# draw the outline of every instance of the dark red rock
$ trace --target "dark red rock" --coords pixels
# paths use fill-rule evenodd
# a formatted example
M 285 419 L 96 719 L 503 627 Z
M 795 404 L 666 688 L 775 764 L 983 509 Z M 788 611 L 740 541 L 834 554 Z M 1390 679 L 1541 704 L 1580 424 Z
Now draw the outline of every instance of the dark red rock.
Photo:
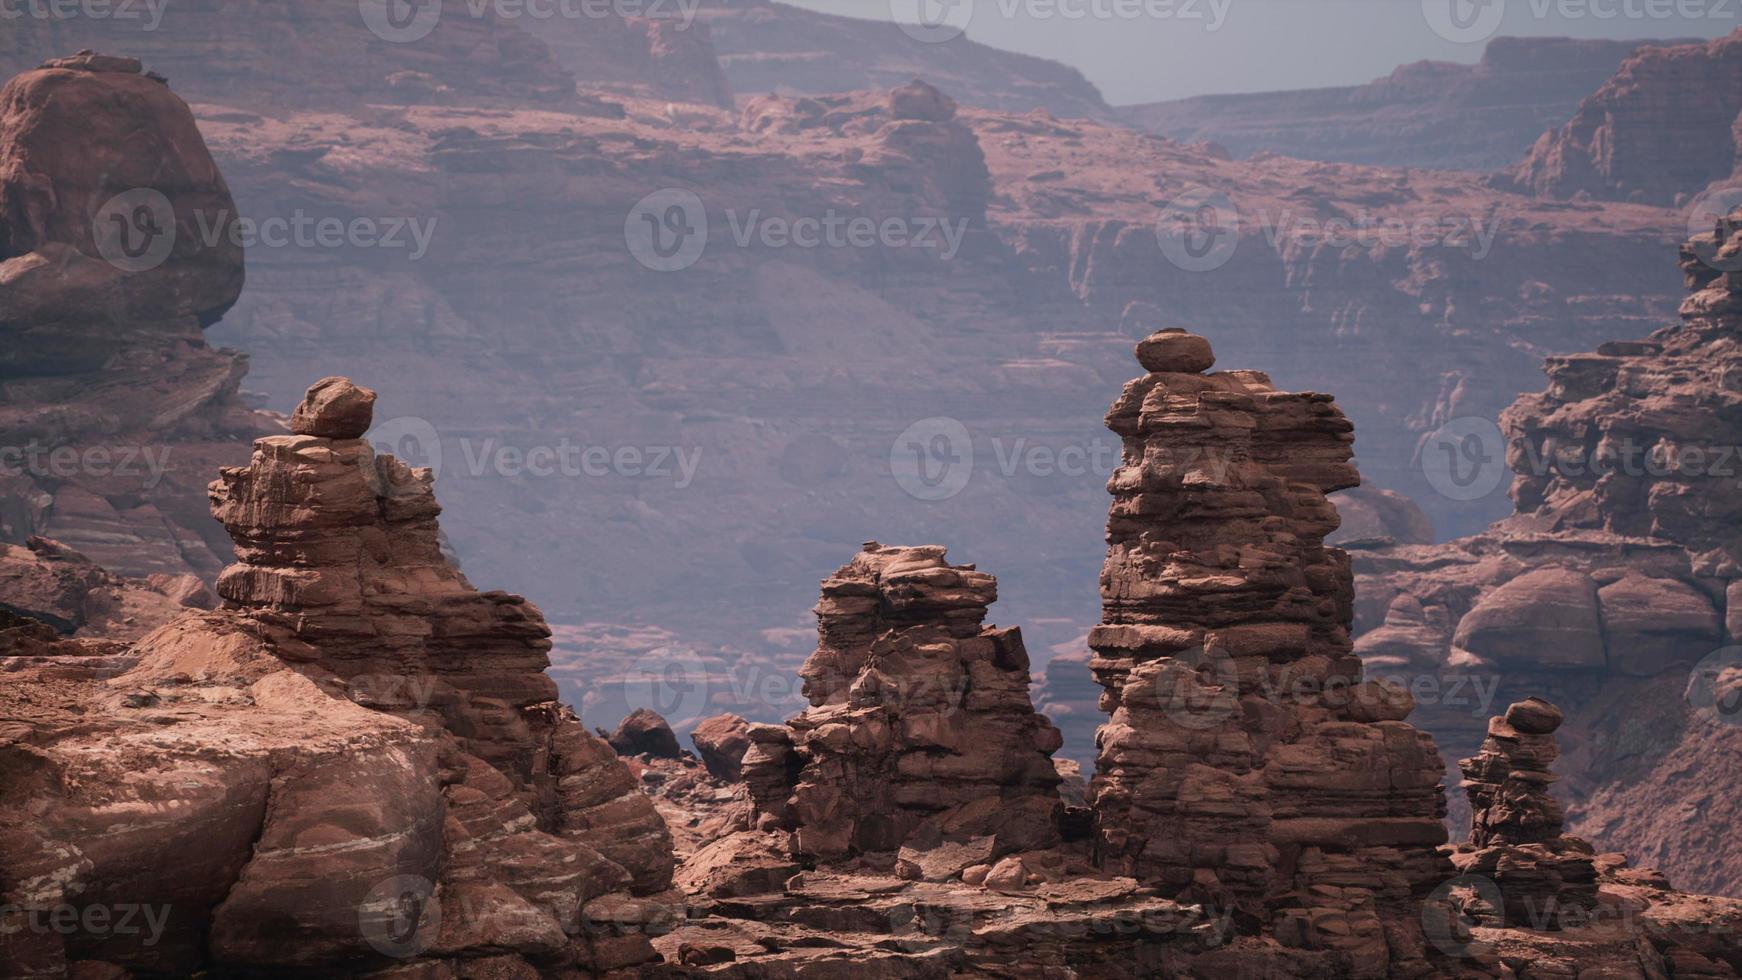
M 371 428 L 376 395 L 373 390 L 355 385 L 345 378 L 329 377 L 317 382 L 310 388 L 292 416 L 291 429 L 295 434 L 334 439 L 359 439 Z
M 750 724 L 740 716 L 728 714 L 704 719 L 690 736 L 699 756 L 708 770 L 715 778 L 728 782 L 738 782 L 742 777 L 743 760 L 752 743 L 749 734 Z
M 624 755 L 644 755 L 662 758 L 677 758 L 683 755 L 676 736 L 664 718 L 649 709 L 642 708 L 631 714 L 620 723 L 608 740 L 617 752 Z

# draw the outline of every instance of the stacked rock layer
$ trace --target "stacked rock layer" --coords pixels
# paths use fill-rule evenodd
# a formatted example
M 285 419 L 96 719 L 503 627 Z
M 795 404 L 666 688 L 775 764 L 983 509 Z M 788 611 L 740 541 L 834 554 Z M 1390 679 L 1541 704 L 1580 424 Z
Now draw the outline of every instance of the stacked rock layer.
M 1268 930 L 1284 945 L 1320 951 L 1329 967 L 1370 975 L 1421 954 L 1409 941 L 1411 897 L 1444 879 L 1442 766 L 1432 739 L 1401 722 L 1412 706 L 1407 693 L 1361 680 L 1361 662 L 1351 653 L 1352 583 L 1346 555 L 1322 544 L 1339 522 L 1326 494 L 1361 482 L 1351 462 L 1352 427 L 1327 395 L 1279 392 L 1252 370 L 1205 374 L 1215 360 L 1205 339 L 1168 330 L 1144 340 L 1137 356 L 1149 373 L 1127 385 L 1107 419 L 1124 441 L 1123 463 L 1110 481 L 1109 553 L 1102 579 L 1104 622 L 1090 633 L 1091 665 L 1113 717 L 1098 737 L 1099 759 L 1091 790 L 1102 867 L 1160 885 L 1180 896 L 1236 911 L 1246 928 Z
M 1062 743 L 1057 729 L 1035 712 L 1029 697 L 1029 661 L 1019 630 L 983 626 L 988 605 L 996 599 L 996 580 L 970 565 L 950 565 L 942 547 L 885 547 L 873 543 L 824 583 L 818 608 L 819 645 L 801 672 L 810 706 L 785 727 L 754 727 L 744 769 L 764 825 L 795 830 L 797 849 L 811 858 L 836 859 L 867 853 L 931 850 L 944 841 L 981 841 L 987 857 L 1057 844 L 1062 805 L 1051 755 Z
M 220 570 L 228 543 L 205 509 L 203 488 L 215 468 L 245 459 L 247 440 L 277 428 L 245 405 L 237 390 L 248 365 L 244 354 L 207 347 L 202 333 L 236 303 L 245 279 L 242 249 L 233 239 L 237 208 L 186 103 L 136 60 L 87 54 L 58 59 L 17 77 L 0 90 L 0 415 L 0 541 L 23 545 L 32 535 L 52 538 L 115 573 L 133 576 L 197 574 L 208 580 Z
M 1467 874 L 1479 875 L 1496 883 L 1503 905 L 1492 913 L 1508 926 L 1541 929 L 1581 925 L 1589 921 L 1597 903 L 1596 873 L 1591 845 L 1564 834 L 1564 808 L 1549 792 L 1555 778 L 1549 768 L 1560 752 L 1553 734 L 1564 719 L 1559 709 L 1544 700 L 1534 698 L 1511 705 L 1504 716 L 1492 718 L 1480 753 L 1460 762 L 1473 814 L 1470 848 L 1461 849 L 1454 861 Z
M 1565 712 L 1563 779 L 1556 787 L 1573 829 L 1605 850 L 1623 850 L 1664 870 L 1680 885 L 1721 894 L 1742 894 L 1742 841 L 1727 831 L 1742 815 L 1736 775 L 1742 768 L 1734 710 L 1706 710 L 1682 696 L 1695 675 L 1733 663 L 1742 630 L 1742 346 L 1742 219 L 1741 210 L 1718 219 L 1682 246 L 1679 260 L 1689 291 L 1678 322 L 1639 340 L 1607 342 L 1592 352 L 1548 359 L 1546 390 L 1520 398 L 1501 418 L 1517 513 L 1482 534 L 1437 546 L 1352 545 L 1359 588 L 1357 649 L 1371 671 L 1434 694 L 1415 718 L 1457 757 L 1477 753 L 1496 707 L 1534 695 L 1549 698 Z M 1657 803 L 1670 798 L 1699 799 L 1701 804 L 1664 810 Z M 1498 466 L 1498 445 L 1485 451 Z
M 239 560 L 220 577 L 221 610 L 185 614 L 128 649 L 120 675 L 61 656 L 22 680 L 0 737 L 0 870 L 0 972 L 9 976 L 242 974 L 267 969 L 308 976 L 370 973 L 396 966 L 448 971 L 460 962 L 497 976 L 605 972 L 656 959 L 650 939 L 670 913 L 647 898 L 670 886 L 674 862 L 668 830 L 626 765 L 562 704 L 544 670 L 550 635 L 539 612 L 519 596 L 477 592 L 440 554 L 431 474 L 375 452 L 361 437 L 370 424 L 374 394 L 336 377 L 315 385 L 291 422 L 295 434 L 258 440 L 250 466 L 224 470 L 211 489 L 213 511 L 233 533 Z M 31 929 L 32 915 L 125 907 L 162 910 L 162 928 L 130 933 Z

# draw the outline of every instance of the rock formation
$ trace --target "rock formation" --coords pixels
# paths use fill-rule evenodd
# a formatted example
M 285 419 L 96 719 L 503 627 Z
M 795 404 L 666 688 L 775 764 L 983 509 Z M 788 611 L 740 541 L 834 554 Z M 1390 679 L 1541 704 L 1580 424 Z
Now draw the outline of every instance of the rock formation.
M 903 83 L 917 73 L 931 80 L 964 104 L 1020 114 L 1041 108 L 1059 117 L 1105 118 L 1112 114 L 1098 90 L 1077 70 L 1066 65 L 981 44 L 964 35 L 940 44 L 923 42 L 890 25 L 767 0 L 703 0 L 699 23 L 708 27 L 723 70 L 733 90 L 746 96 L 780 92 L 816 96 L 848 91 L 886 89 Z
M 84 54 L 55 61 L 12 80 L 0 94 L 0 433 L 0 539 L 20 544 L 33 535 L 50 536 L 112 571 L 129 575 L 217 574 L 224 535 L 205 512 L 201 489 L 215 466 L 240 458 L 236 444 L 272 426 L 243 405 L 237 390 L 247 362 L 238 352 L 208 348 L 201 334 L 235 303 L 243 284 L 242 250 L 228 237 L 237 209 L 186 104 L 135 60 Z
M 1600 199 L 1640 201 L 1665 205 L 1678 204 L 1736 170 L 1738 147 L 1733 129 L 1742 110 L 1742 32 L 1711 41 L 1640 49 L 1624 61 L 1614 76 L 1581 103 L 1568 122 L 1543 134 L 1521 161 L 1497 177 L 1500 184 L 1564 199 L 1582 193 Z
M 1200 96 L 1180 100 L 1119 107 L 1119 115 L 1137 127 L 1181 141 L 1213 141 L 1241 158 L 1265 151 L 1299 158 L 1398 167 L 1446 168 L 1488 172 L 1514 164 L 1546 130 L 1563 124 L 1585 98 L 1610 78 L 1641 42 L 1539 37 L 1497 37 L 1488 44 L 1480 62 L 1473 65 L 1428 60 L 1401 66 L 1387 76 L 1361 86 Z
M 1190 900 L 1237 910 L 1246 929 L 1270 929 L 1277 940 L 1354 975 L 1381 975 L 1421 956 L 1405 937 L 1415 920 L 1413 898 L 1445 877 L 1441 763 L 1431 738 L 1402 722 L 1413 707 L 1408 693 L 1363 680 L 1350 643 L 1353 587 L 1346 555 L 1322 544 L 1339 522 L 1326 494 L 1360 484 L 1351 460 L 1352 427 L 1327 395 L 1280 392 L 1255 370 L 1202 374 L 1215 362 L 1207 342 L 1181 330 L 1153 335 L 1137 347 L 1146 375 L 1128 384 L 1106 419 L 1124 443 L 1123 463 L 1112 479 L 1107 562 L 1102 577 L 1104 618 L 1088 639 L 1097 654 L 1090 664 L 1113 718 L 1098 736 L 1100 755 L 1090 790 L 1101 865 Z
M 212 511 L 232 533 L 238 560 L 218 580 L 224 608 L 177 618 L 125 651 L 128 668 L 105 680 L 98 671 L 24 666 L 8 681 L 23 699 L 9 706 L 0 755 L 6 790 L 0 797 L 0 885 L 13 918 L 61 908 L 165 907 L 167 919 L 156 935 L 9 929 L 0 958 L 8 975 L 63 976 L 70 966 L 170 973 L 285 968 L 313 974 L 383 968 L 397 960 L 450 961 L 495 957 L 500 969 L 608 971 L 654 958 L 649 936 L 668 913 L 643 898 L 668 888 L 674 870 L 669 833 L 628 769 L 555 698 L 555 684 L 543 674 L 550 635 L 538 611 L 519 596 L 478 592 L 441 556 L 430 473 L 377 453 L 361 439 L 375 394 L 335 377 L 312 388 L 287 435 L 259 439 L 249 466 L 226 469 L 211 487 Z
M 982 458 L 960 495 L 935 507 L 954 544 L 1002 571 L 1005 602 L 1019 604 L 1034 660 L 1095 622 L 1095 606 L 1069 585 L 1097 563 L 1087 505 L 1099 497 L 1115 445 L 1097 423 L 1093 392 L 1125 379 L 1130 344 L 1155 328 L 1128 307 L 1213 330 L 1223 356 L 1282 366 L 1289 388 L 1336 391 L 1361 430 L 1364 475 L 1421 499 L 1445 534 L 1470 532 L 1499 514 L 1428 498 L 1411 459 L 1422 433 L 1445 418 L 1495 413 L 1538 381 L 1539 351 L 1572 352 L 1672 310 L 1677 276 L 1649 260 L 1682 216 L 1625 204 L 1576 209 L 1492 191 L 1470 174 L 1385 170 L 1279 158 L 1237 162 L 1118 126 L 983 109 L 928 74 L 960 103 L 951 121 L 895 116 L 890 90 L 746 102 L 746 114 L 583 87 L 619 107 L 618 114 L 469 103 L 463 73 L 430 44 L 383 46 L 382 59 L 403 59 L 409 46 L 456 73 L 449 99 L 363 109 L 328 90 L 315 108 L 266 111 L 233 74 L 227 81 L 185 56 L 163 69 L 202 101 L 202 128 L 250 217 L 412 218 L 434 232 L 427 255 L 367 247 L 254 249 L 248 291 L 212 337 L 251 352 L 249 384 L 286 413 L 318 372 L 372 371 L 402 417 L 427 423 L 444 454 L 440 489 L 470 574 L 533 597 L 561 625 L 586 628 L 588 642 L 558 651 L 564 696 L 607 729 L 639 705 L 621 696 L 644 662 L 631 647 L 653 622 L 709 672 L 708 704 L 662 710 L 681 738 L 697 720 L 728 710 L 760 722 L 781 721 L 800 706 L 740 696 L 757 677 L 789 677 L 810 651 L 801 583 L 819 580 L 872 528 L 913 528 L 913 500 L 889 479 L 890 448 L 916 420 L 948 416 L 972 426 Z M 1227 268 L 1190 274 L 1157 257 L 1155 208 L 1189 184 L 1223 187 L 1249 220 Z M 694 266 L 672 275 L 645 270 L 624 248 L 624 218 L 653 190 L 691 188 L 710 212 L 710 244 Z M 941 247 L 764 245 L 762 229 L 835 218 L 901 219 L 907 232 L 970 223 L 954 259 Z M 1431 217 L 1481 222 L 1481 232 L 1424 245 L 1326 241 L 1321 222 L 1361 215 L 1394 229 Z M 594 451 L 583 470 L 548 478 L 470 474 L 462 444 L 510 453 L 568 446 Z M 1092 466 L 1004 474 L 990 439 L 1000 448 L 1098 454 Z M 641 468 L 596 467 L 597 451 L 643 453 Z M 721 330 L 695 331 L 698 303 L 717 316 Z M 289 61 L 261 55 L 258 70 L 289 77 Z M 1258 226 L 1267 214 L 1292 234 L 1268 240 Z M 647 556 L 605 569 L 598 552 Z M 820 383 L 850 364 L 852 384 Z M 1037 547 L 1060 561 L 1028 562 Z
M 1549 698 L 1566 712 L 1564 779 L 1557 787 L 1572 829 L 1604 849 L 1623 850 L 1660 868 L 1685 887 L 1730 894 L 1742 893 L 1742 855 L 1723 830 L 1740 818 L 1731 761 L 1742 757 L 1736 728 L 1685 701 L 1690 673 L 1742 640 L 1737 628 L 1742 466 L 1736 447 L 1742 444 L 1742 358 L 1735 346 L 1742 324 L 1742 280 L 1736 272 L 1742 212 L 1721 219 L 1682 248 L 1681 263 L 1689 290 L 1680 322 L 1642 340 L 1609 342 L 1591 353 L 1548 359 L 1548 389 L 1521 398 L 1501 416 L 1517 514 L 1476 536 L 1433 547 L 1363 545 L 1354 553 L 1359 582 L 1358 649 L 1372 671 L 1418 691 L 1420 723 L 1460 756 L 1476 752 L 1494 705 L 1535 695 Z M 1677 797 L 1706 801 L 1665 815 L 1652 801 Z
M 1490 719 L 1487 738 L 1477 756 L 1460 761 L 1474 818 L 1468 848 L 1460 848 L 1453 858 L 1460 871 L 1493 881 L 1502 897 L 1502 907 L 1491 911 L 1505 925 L 1543 930 L 1585 925 L 1593 917 L 1597 902 L 1596 872 L 1590 844 L 1564 835 L 1564 808 L 1549 792 L 1555 779 L 1549 768 L 1560 752 L 1553 734 L 1564 720 L 1561 711 L 1548 702 L 1535 698 L 1511 705 L 1503 716 Z
M 740 716 L 728 714 L 706 719 L 697 726 L 691 737 L 700 758 L 710 773 L 716 778 L 729 783 L 736 783 L 742 778 L 744 757 L 751 745 L 748 722 Z
M 810 706 L 783 730 L 751 729 L 753 749 L 743 762 L 762 826 L 794 831 L 797 851 L 815 860 L 837 860 L 861 854 L 912 852 L 915 877 L 951 876 L 1010 852 L 1044 849 L 1058 843 L 1062 804 L 1050 755 L 1060 747 L 1060 735 L 1029 701 L 1029 661 L 1019 630 L 983 626 L 988 607 L 996 598 L 996 579 L 970 565 L 950 566 L 941 547 L 886 547 L 873 543 L 822 585 L 817 648 L 801 672 Z M 962 862 L 924 863 L 918 854 L 959 849 Z

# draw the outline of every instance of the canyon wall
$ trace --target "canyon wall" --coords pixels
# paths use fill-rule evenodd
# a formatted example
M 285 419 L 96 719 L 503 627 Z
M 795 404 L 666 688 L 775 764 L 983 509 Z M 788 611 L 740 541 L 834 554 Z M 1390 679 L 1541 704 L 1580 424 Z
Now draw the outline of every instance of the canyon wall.
M 1417 458 L 1424 437 L 1453 419 L 1492 416 L 1535 383 L 1541 355 L 1589 349 L 1618 329 L 1646 330 L 1674 308 L 1675 272 L 1653 259 L 1685 221 L 1666 210 L 1627 203 L 1559 203 L 1497 192 L 1476 178 L 1274 158 L 1248 162 L 1097 122 L 953 105 L 924 86 L 832 96 L 746 98 L 743 113 L 724 111 L 696 50 L 673 41 L 651 62 L 607 57 L 640 22 L 481 20 L 450 2 L 427 38 L 390 42 L 342 4 L 266 10 L 231 1 L 134 39 L 188 98 L 236 203 L 187 217 L 188 240 L 247 245 L 249 284 L 208 338 L 249 351 L 253 403 L 289 413 L 312 375 L 351 373 L 397 406 L 371 438 L 434 471 L 455 523 L 450 546 L 471 573 L 533 597 L 554 619 L 560 683 L 591 717 L 608 725 L 638 706 L 659 708 L 680 728 L 722 710 L 779 721 L 805 704 L 789 676 L 810 650 L 803 595 L 864 539 L 949 540 L 992 566 L 1038 666 L 1078 642 L 1097 617 L 1098 499 L 1120 447 L 1095 425 L 1102 387 L 1123 382 L 1128 345 L 1158 328 L 1186 321 L 1214 334 L 1224 357 L 1276 366 L 1279 385 L 1336 392 L 1361 431 L 1360 460 L 1370 482 L 1420 499 L 1441 534 L 1470 533 L 1500 515 L 1501 498 L 1458 501 L 1433 493 Z M 218 572 L 214 557 L 87 535 L 72 544 L 120 572 Z M 1179 225 L 1207 191 L 1219 208 L 1209 265 L 1180 252 Z M 91 26 L 18 20 L 7 27 L 19 53 L 70 43 Z M 214 555 L 225 543 L 191 479 L 178 496 L 178 520 Z M 690 243 L 678 269 L 637 243 L 649 232 Z M 95 505 L 79 496 L 29 527 L 38 534 Z M 10 512 L 44 506 L 39 494 L 0 503 Z M 111 491 L 103 505 L 130 510 L 133 498 Z M 640 556 L 604 570 L 598 554 Z
M 1497 184 L 1561 198 L 1584 196 L 1678 206 L 1736 170 L 1738 149 L 1733 129 L 1742 110 L 1742 30 L 1711 42 L 1643 48 L 1628 58 L 1610 80 L 1582 101 L 1570 120 L 1544 133 L 1522 160 L 1497 177 Z
M 1120 118 L 1141 129 L 1181 141 L 1213 141 L 1241 158 L 1265 151 L 1300 158 L 1385 166 L 1490 171 L 1513 165 L 1548 130 L 1564 124 L 1583 100 L 1607 81 L 1641 42 L 1586 39 L 1501 37 L 1491 41 L 1476 65 L 1424 61 L 1398 67 L 1391 75 L 1364 85 L 1305 90 L 1201 96 L 1188 99 L 1118 107 Z
M 1730 894 L 1742 887 L 1737 853 L 1722 842 L 1737 815 L 1728 762 L 1741 750 L 1725 685 L 1737 644 L 1737 425 L 1738 252 L 1742 215 L 1731 214 L 1685 244 L 1680 258 L 1689 291 L 1680 322 L 1642 340 L 1609 342 L 1591 353 L 1549 359 L 1547 390 L 1523 397 L 1502 416 L 1517 513 L 1477 536 L 1434 547 L 1370 546 L 1353 552 L 1360 585 L 1357 650 L 1376 674 L 1394 676 L 1425 694 L 1421 722 L 1453 752 L 1474 752 L 1492 702 L 1531 693 L 1547 696 L 1567 713 L 1560 736 L 1568 748 L 1560 788 L 1572 829 L 1602 847 L 1626 850 L 1662 869 L 1683 886 Z M 1688 803 L 1665 811 L 1645 801 L 1674 798 Z

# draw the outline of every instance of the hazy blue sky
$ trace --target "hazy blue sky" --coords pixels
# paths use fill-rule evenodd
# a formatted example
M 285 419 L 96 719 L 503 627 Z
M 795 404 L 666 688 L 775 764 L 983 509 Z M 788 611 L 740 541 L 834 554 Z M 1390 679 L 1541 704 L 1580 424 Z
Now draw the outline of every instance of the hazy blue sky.
M 1478 61 L 1486 38 L 1496 34 L 1626 38 L 1715 37 L 1742 26 L 1742 0 L 792 0 L 796 5 L 832 13 L 889 20 L 900 10 L 907 21 L 926 2 L 945 26 L 960 26 L 965 15 L 968 36 L 986 44 L 1063 61 L 1081 70 L 1116 105 L 1220 92 L 1253 91 L 1359 83 L 1387 74 L 1398 64 L 1424 59 Z M 937 13 L 945 2 L 957 5 L 949 13 Z

